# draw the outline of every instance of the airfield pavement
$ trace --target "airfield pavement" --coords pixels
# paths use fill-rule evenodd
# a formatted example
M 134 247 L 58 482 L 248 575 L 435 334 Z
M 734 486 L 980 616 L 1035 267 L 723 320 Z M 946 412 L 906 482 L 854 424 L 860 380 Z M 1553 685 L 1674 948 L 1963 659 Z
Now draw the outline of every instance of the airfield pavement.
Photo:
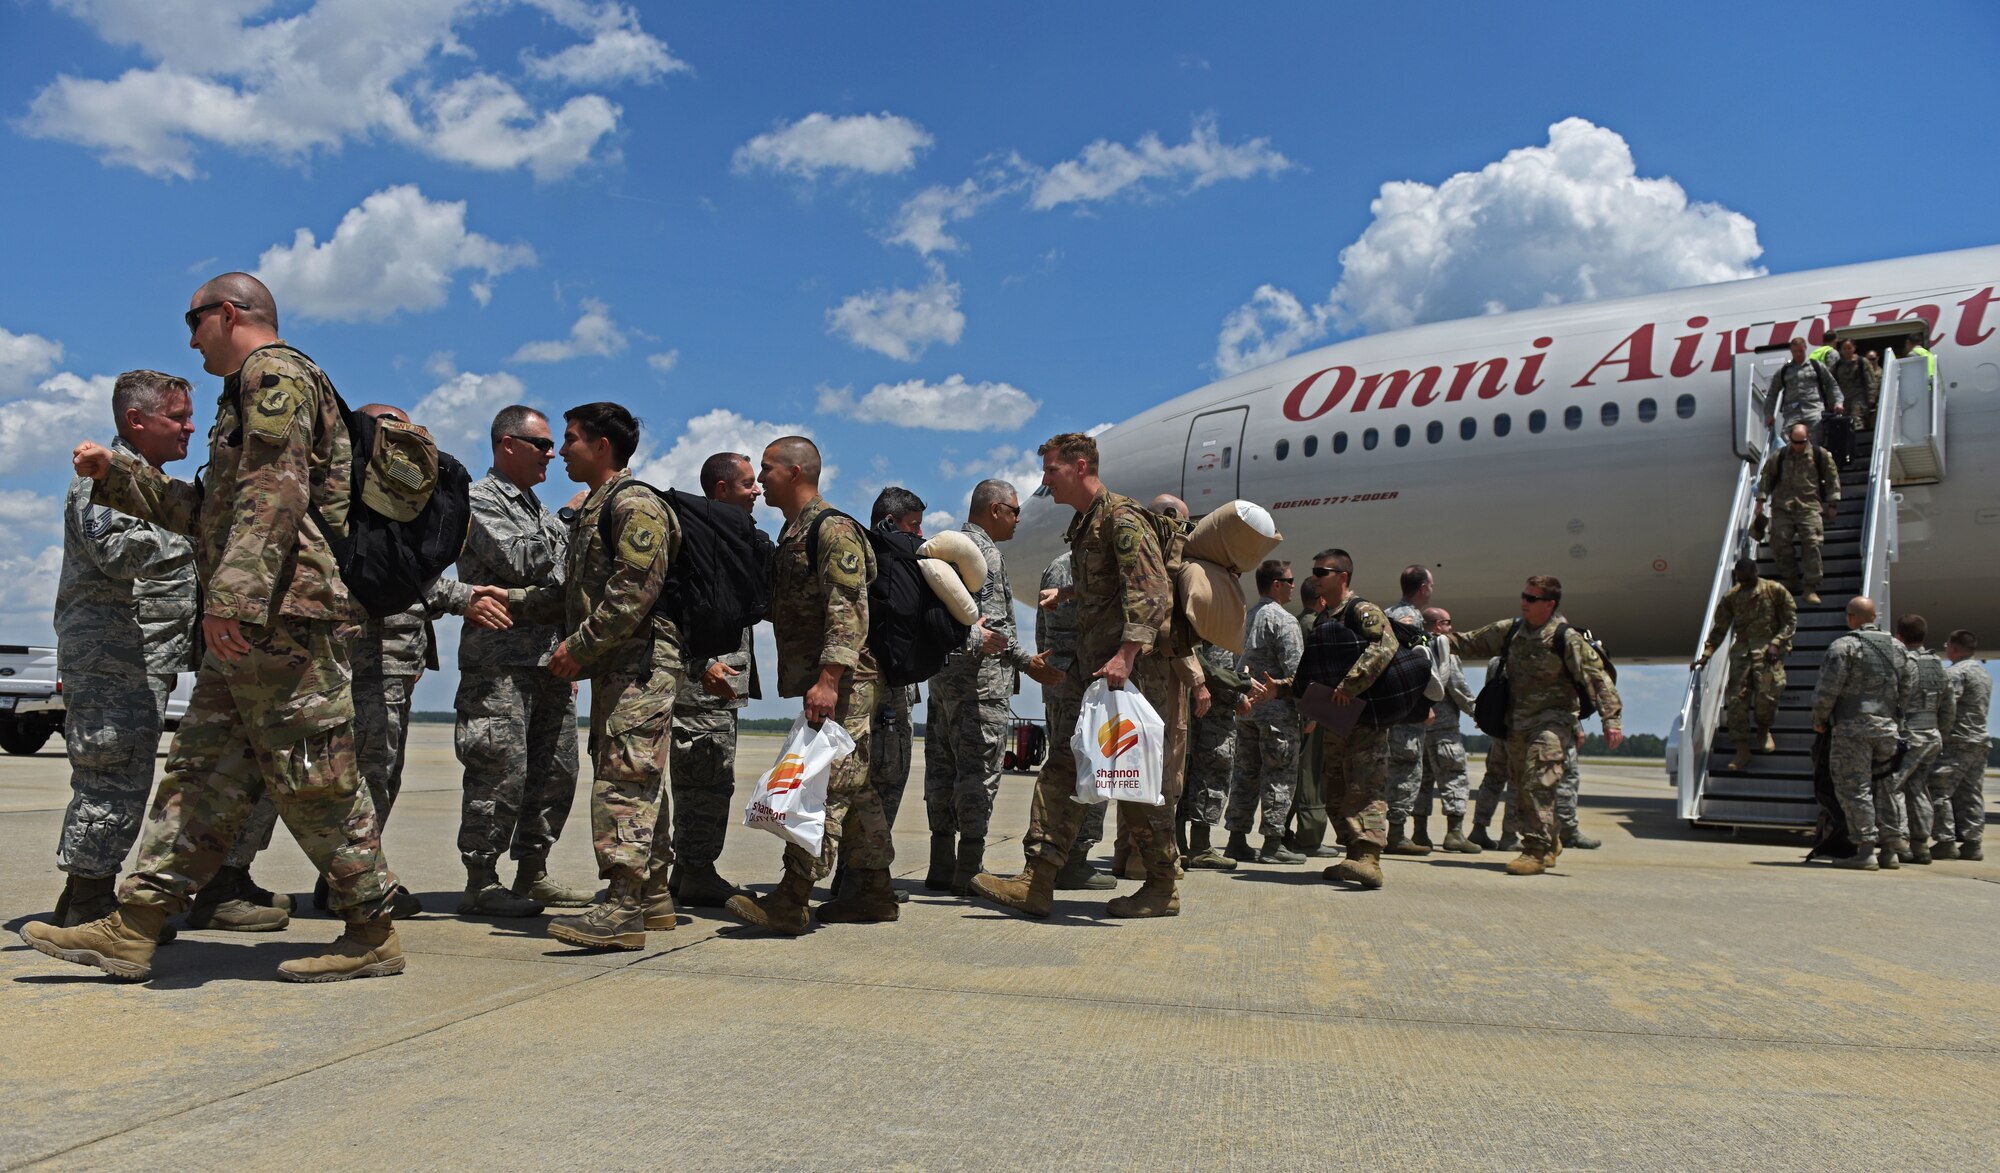
M 1798 836 L 1734 837 L 1682 827 L 1659 764 L 1585 766 L 1583 824 L 1605 848 L 1565 853 L 1552 877 L 1508 878 L 1499 853 L 1387 860 L 1387 888 L 1367 894 L 1322 883 L 1318 864 L 1189 876 L 1178 919 L 1121 923 L 1098 916 L 1107 893 L 1063 893 L 1046 923 L 921 890 L 926 854 L 921 745 L 898 829 L 897 883 L 914 891 L 899 924 L 823 927 L 796 941 L 754 936 L 701 909 L 636 953 L 580 954 L 545 937 L 539 921 L 459 920 L 458 779 L 449 726 L 418 724 L 386 847 L 393 867 L 427 909 L 399 930 L 411 965 L 403 976 L 316 987 L 275 981 L 272 967 L 336 937 L 337 922 L 308 913 L 279 935 L 188 932 L 158 954 L 151 982 L 126 985 L 31 952 L 10 931 L 51 907 L 59 885 L 52 852 L 68 786 L 59 740 L 34 758 L 0 757 L 0 992 L 0 1167 L 96 1168 L 1115 1169 L 1870 1167 L 1992 1169 L 2000 1152 L 2000 863 L 1953 863 L 1866 874 L 1802 866 Z M 777 878 L 778 841 L 734 827 L 720 868 L 760 891 Z M 1030 780 L 1009 774 L 1001 791 L 989 867 L 1018 867 Z M 282 827 L 255 873 L 266 886 L 307 893 L 313 875 Z M 553 868 L 577 885 L 594 875 L 582 792 Z M 746 735 L 739 759 L 739 802 L 778 740 Z

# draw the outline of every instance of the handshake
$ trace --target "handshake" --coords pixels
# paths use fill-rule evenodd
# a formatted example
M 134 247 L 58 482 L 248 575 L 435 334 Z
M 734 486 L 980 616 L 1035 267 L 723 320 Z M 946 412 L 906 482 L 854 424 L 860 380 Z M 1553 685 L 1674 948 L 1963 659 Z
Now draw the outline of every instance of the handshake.
M 471 599 L 465 611 L 465 619 L 479 627 L 494 630 L 510 628 L 513 622 L 508 606 L 506 588 L 493 585 L 471 586 Z

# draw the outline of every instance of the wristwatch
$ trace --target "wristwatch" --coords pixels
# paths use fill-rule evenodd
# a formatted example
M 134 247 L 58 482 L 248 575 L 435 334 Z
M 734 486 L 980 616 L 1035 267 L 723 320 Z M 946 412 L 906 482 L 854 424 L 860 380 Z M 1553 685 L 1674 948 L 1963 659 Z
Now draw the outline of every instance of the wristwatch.
M 571 506 L 565 505 L 557 510 L 557 515 L 563 522 L 573 524 L 578 514 L 578 510 Z

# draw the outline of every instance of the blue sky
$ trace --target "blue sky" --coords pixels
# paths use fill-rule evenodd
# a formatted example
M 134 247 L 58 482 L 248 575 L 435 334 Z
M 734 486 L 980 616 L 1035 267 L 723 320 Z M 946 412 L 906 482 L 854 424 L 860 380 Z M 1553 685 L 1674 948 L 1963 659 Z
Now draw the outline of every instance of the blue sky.
M 10 274 L 0 302 L 0 612 L 10 640 L 47 638 L 68 447 L 108 432 L 108 375 L 146 365 L 194 377 L 204 424 L 215 382 L 201 375 L 178 315 L 201 278 L 232 267 L 260 270 L 278 292 L 287 338 L 321 360 L 348 396 L 411 406 L 477 471 L 485 454 L 469 437 L 505 402 L 626 401 L 646 422 L 641 468 L 670 479 L 718 446 L 746 448 L 781 424 L 810 429 L 836 469 L 829 496 L 858 511 L 884 482 L 913 486 L 945 522 L 978 477 L 1013 467 L 1046 434 L 1120 419 L 1241 363 L 1454 305 L 1617 292 L 1993 243 L 1993 74 L 2000 10 L 1973 2 L 1881 9 L 1857 4 L 1616 6 L 1097 5 L 623 5 L 592 0 L 7 1 L 0 5 L 0 138 L 12 181 L 0 193 Z M 1370 204 L 1398 181 L 1404 208 L 1451 206 L 1437 186 L 1485 170 L 1452 190 L 1481 226 L 1455 238 L 1413 239 Z M 1632 728 L 1664 732 L 1677 676 L 1635 675 Z M 1528 290 L 1508 251 L 1510 224 L 1549 233 Z M 1522 151 L 1578 173 L 1563 191 L 1536 190 Z M 422 683 L 419 707 L 449 707 L 450 671 Z M 1342 269 L 1348 247 L 1380 263 L 1367 274 Z

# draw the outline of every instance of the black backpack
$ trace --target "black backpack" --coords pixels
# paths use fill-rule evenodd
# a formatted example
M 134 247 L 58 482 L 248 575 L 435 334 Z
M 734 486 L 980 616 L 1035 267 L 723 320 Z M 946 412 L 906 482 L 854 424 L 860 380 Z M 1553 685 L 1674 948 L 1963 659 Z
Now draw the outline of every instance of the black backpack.
M 1423 694 L 1431 678 L 1431 660 L 1426 650 L 1429 636 L 1409 624 L 1388 618 L 1399 647 L 1393 660 L 1358 699 L 1365 707 L 1357 723 L 1377 728 L 1422 721 L 1432 702 Z M 1357 605 L 1365 601 L 1357 596 L 1343 613 L 1341 623 L 1319 622 L 1307 636 L 1294 690 L 1302 696 L 1305 684 L 1320 683 L 1336 688 L 1362 654 L 1366 641 L 1356 617 Z
M 459 461 L 436 447 L 422 429 L 395 421 L 392 432 L 380 419 L 352 411 L 324 371 L 320 370 L 348 433 L 352 454 L 348 532 L 337 536 L 314 500 L 307 511 L 326 538 L 348 592 L 371 616 L 382 618 L 403 612 L 422 598 L 427 587 L 458 559 L 471 523 L 470 475 Z M 362 491 L 372 468 L 407 469 L 412 479 L 401 488 L 424 497 L 422 507 L 406 520 L 385 515 L 367 504 Z M 389 452 L 377 453 L 378 440 L 387 441 L 387 434 L 413 451 L 427 448 L 436 461 L 435 481 L 425 495 L 417 479 L 427 472 L 408 460 L 388 460 Z M 229 443 L 242 444 L 243 388 L 239 379 L 236 392 L 239 425 Z M 286 347 L 303 358 L 311 359 L 296 348 Z
M 687 660 L 703 660 L 735 652 L 741 647 L 742 632 L 767 616 L 772 600 L 776 548 L 747 509 L 673 489 L 665 491 L 635 479 L 621 483 L 612 496 L 636 487 L 653 494 L 676 516 L 682 539 L 653 610 L 676 623 Z M 598 516 L 599 537 L 607 549 L 616 544 L 609 498 Z
M 942 669 L 949 656 L 964 647 L 971 627 L 959 622 L 922 577 L 917 551 L 924 539 L 899 530 L 864 529 L 877 557 L 878 573 L 868 590 L 870 620 L 867 641 L 886 685 L 897 688 L 926 681 Z M 808 564 L 818 567 L 820 527 L 830 518 L 849 516 L 831 508 L 817 518 L 806 538 Z

